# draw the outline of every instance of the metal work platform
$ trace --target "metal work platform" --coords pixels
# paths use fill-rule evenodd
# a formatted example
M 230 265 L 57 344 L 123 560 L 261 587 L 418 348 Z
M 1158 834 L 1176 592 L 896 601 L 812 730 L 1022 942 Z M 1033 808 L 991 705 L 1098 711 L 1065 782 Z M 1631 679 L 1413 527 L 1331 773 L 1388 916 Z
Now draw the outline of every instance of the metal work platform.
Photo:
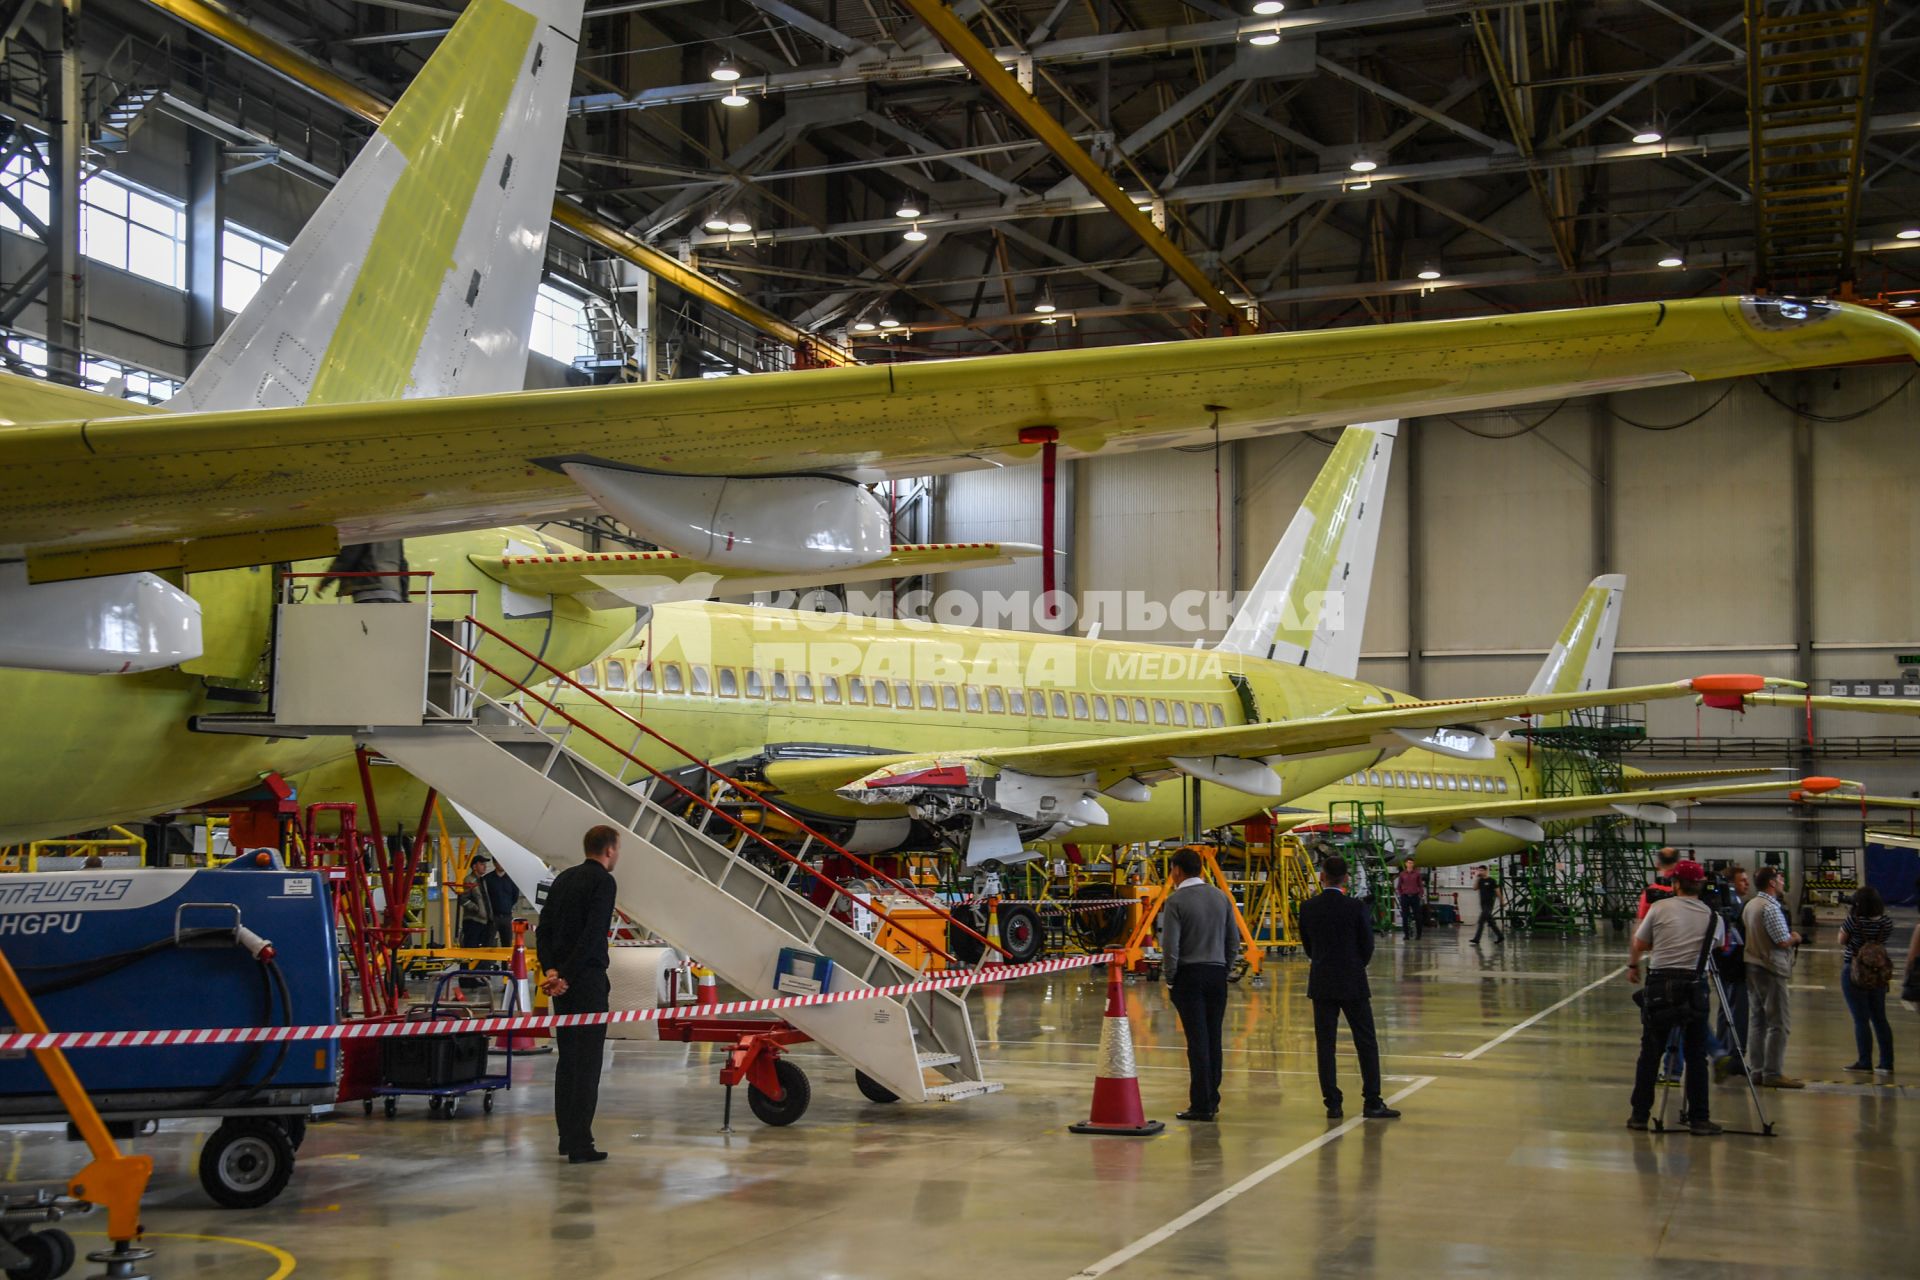
M 279 612 L 273 712 L 265 716 L 202 717 L 198 729 L 282 736 L 346 736 L 383 755 L 557 869 L 578 862 L 583 832 L 603 823 L 623 832 L 616 874 L 619 909 L 673 946 L 692 954 L 750 997 L 772 996 L 783 948 L 824 955 L 832 960 L 832 992 L 909 983 L 922 975 L 870 941 L 834 912 L 799 891 L 817 887 L 808 852 L 859 859 L 813 832 L 791 853 L 640 760 L 635 751 L 651 730 L 607 702 L 600 704 L 633 739 L 624 749 L 548 698 L 553 681 L 571 678 L 476 619 L 434 618 L 434 603 L 377 604 L 287 604 Z M 946 1100 L 996 1090 L 983 1076 L 964 994 L 942 991 L 785 1010 L 792 1025 L 904 1101 Z M 616 777 L 568 746 L 575 733 L 585 733 L 626 763 Z M 508 664 L 528 675 L 524 684 L 499 670 Z M 945 936 L 927 945 L 944 955 Z

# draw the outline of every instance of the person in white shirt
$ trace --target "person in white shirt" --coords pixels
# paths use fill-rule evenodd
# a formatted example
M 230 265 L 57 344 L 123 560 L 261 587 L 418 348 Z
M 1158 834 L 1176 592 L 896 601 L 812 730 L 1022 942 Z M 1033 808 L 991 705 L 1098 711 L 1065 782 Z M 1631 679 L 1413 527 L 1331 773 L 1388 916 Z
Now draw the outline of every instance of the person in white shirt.
M 1706 881 L 1705 869 L 1695 860 L 1680 860 L 1672 869 L 1673 896 L 1653 903 L 1634 931 L 1627 971 L 1630 983 L 1642 983 L 1642 957 L 1646 958 L 1645 987 L 1638 997 L 1642 1013 L 1642 1043 L 1636 1067 L 1628 1127 L 1647 1130 L 1655 1094 L 1655 1074 L 1668 1037 L 1677 1029 L 1681 1035 L 1686 1095 L 1686 1121 L 1695 1136 L 1714 1136 L 1723 1131 L 1710 1120 L 1708 1045 L 1708 992 L 1705 971 L 1711 947 L 1724 934 L 1721 920 L 1700 897 Z

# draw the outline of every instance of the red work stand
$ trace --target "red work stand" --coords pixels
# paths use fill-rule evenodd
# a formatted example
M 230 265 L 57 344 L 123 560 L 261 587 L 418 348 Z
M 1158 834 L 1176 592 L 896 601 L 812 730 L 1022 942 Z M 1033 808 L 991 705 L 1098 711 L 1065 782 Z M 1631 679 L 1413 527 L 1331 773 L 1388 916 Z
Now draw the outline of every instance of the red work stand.
M 692 1017 L 659 1021 L 659 1039 L 687 1043 L 733 1043 L 719 1077 L 726 1090 L 721 1133 L 731 1133 L 732 1088 L 743 1080 L 749 1085 L 748 1105 L 756 1117 L 770 1126 L 787 1126 L 801 1119 L 811 1102 L 810 1082 L 802 1069 L 783 1054 L 788 1045 L 810 1042 L 810 1036 L 781 1019 Z

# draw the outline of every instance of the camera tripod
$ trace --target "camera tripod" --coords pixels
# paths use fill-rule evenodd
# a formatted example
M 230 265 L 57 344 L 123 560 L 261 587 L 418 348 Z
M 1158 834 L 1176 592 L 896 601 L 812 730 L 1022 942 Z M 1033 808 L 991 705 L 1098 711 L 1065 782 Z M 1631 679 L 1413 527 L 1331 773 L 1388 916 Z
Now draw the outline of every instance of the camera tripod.
M 1705 972 L 1719 1010 L 1727 1025 L 1731 1053 L 1741 1077 L 1746 1083 L 1755 1115 L 1760 1125 L 1758 1129 L 1725 1128 L 1723 1133 L 1770 1138 L 1776 1136 L 1773 1125 L 1766 1112 L 1758 1085 L 1754 1082 L 1745 1051 L 1743 1039 L 1744 1029 L 1737 1024 L 1725 987 L 1717 967 L 1709 962 Z M 1661 1089 L 1658 1114 L 1653 1118 L 1651 1127 L 1654 1132 L 1672 1132 L 1665 1123 L 1668 1089 Z M 1680 1123 L 1684 1127 L 1687 1119 L 1683 1112 Z

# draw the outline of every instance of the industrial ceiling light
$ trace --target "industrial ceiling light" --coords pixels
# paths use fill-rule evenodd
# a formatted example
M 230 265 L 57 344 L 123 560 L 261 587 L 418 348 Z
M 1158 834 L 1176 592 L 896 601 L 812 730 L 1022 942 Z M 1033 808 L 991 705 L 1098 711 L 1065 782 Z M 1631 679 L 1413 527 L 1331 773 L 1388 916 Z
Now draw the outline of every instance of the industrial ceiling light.
M 898 218 L 907 220 L 916 219 L 923 216 L 924 210 L 923 204 L 920 198 L 912 192 L 908 192 L 903 196 L 899 205 L 893 213 Z
M 749 99 L 735 85 L 720 101 L 722 105 L 731 108 L 740 108 L 748 104 Z
M 891 329 L 899 327 L 901 322 L 889 313 L 883 313 L 878 322 L 879 327 L 883 329 Z
M 720 211 L 715 211 L 707 216 L 703 224 L 704 229 L 713 233 L 720 233 L 728 230 L 730 218 Z
M 1034 312 L 1043 315 L 1050 315 L 1058 310 L 1049 286 L 1043 287 L 1034 305 Z
M 878 327 L 873 321 L 863 318 L 854 323 L 852 327 L 855 331 L 864 333 L 875 331 Z
M 1637 130 L 1632 136 L 1632 140 L 1635 144 L 1648 145 L 1661 142 L 1664 135 L 1658 128 L 1651 125 L 1648 125 Z
M 1684 258 L 1676 253 L 1670 252 L 1658 260 L 1657 265 L 1663 268 L 1678 268 L 1684 265 Z
M 731 83 L 741 79 L 742 73 L 730 56 L 724 56 L 712 68 L 710 72 L 710 78 L 715 81 L 725 83 Z
M 1249 45 L 1261 47 L 1267 47 L 1279 44 L 1282 37 L 1278 31 L 1270 30 L 1264 30 L 1251 35 L 1248 40 Z
M 1896 239 L 1908 241 L 1920 240 L 1920 226 L 1902 228 L 1894 234 Z
M 1432 281 L 1441 278 L 1442 273 L 1438 266 L 1432 263 L 1427 263 L 1416 273 L 1419 280 L 1426 281 Z
M 1279 0 L 1260 0 L 1252 6 L 1252 13 L 1258 16 L 1270 16 L 1278 14 L 1284 11 L 1285 5 Z
M 1920 301 L 1913 298 L 1900 298 L 1893 303 L 1894 308 L 1905 309 L 1912 308 L 1920 305 Z
M 1348 184 L 1346 189 L 1352 192 L 1362 192 L 1370 190 L 1373 184 L 1370 178 L 1364 177 Z
M 742 215 L 732 215 L 727 223 L 726 230 L 731 233 L 738 234 L 746 233 L 752 230 L 751 223 Z
M 903 239 L 909 242 L 916 243 L 925 242 L 928 238 L 928 234 L 919 228 L 917 222 L 908 228 L 903 234 Z
M 1374 172 L 1378 167 L 1378 162 L 1363 153 L 1356 156 L 1350 163 L 1349 167 L 1351 171 L 1364 174 Z
M 1044 325 L 1051 326 L 1058 324 L 1058 316 L 1046 316 L 1039 322 Z

